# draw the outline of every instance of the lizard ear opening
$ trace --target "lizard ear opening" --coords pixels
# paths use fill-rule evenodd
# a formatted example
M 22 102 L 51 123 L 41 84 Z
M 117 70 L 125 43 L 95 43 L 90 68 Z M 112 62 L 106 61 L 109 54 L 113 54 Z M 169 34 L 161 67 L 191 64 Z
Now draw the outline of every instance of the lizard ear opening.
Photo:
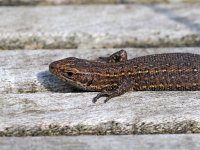
M 93 77 L 90 75 L 83 77 L 81 81 L 81 83 L 85 85 L 86 86 L 90 86 L 93 82 Z
M 90 86 L 92 84 L 93 80 L 91 80 L 87 82 L 87 86 Z

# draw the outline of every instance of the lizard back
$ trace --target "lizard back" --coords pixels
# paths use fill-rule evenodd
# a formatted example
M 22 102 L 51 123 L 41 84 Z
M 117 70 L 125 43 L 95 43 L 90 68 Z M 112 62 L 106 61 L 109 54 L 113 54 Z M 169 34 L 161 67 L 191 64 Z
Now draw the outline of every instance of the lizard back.
M 196 54 L 184 53 L 168 53 L 164 54 L 160 54 L 150 55 L 134 58 L 125 62 L 111 63 L 104 63 L 91 61 L 72 57 L 61 60 L 54 62 L 50 65 L 50 71 L 57 76 L 63 80 L 79 88 L 86 90 L 93 91 L 112 90 L 117 88 L 122 82 L 125 78 L 129 78 L 134 81 L 135 84 L 132 86 L 131 90 L 137 91 L 140 90 L 200 90 L 200 55 Z M 130 84 L 128 81 L 126 84 Z
M 136 58 L 133 59 L 128 62 L 127 61 L 127 66 L 131 66 L 132 64 L 136 64 L 131 67 L 134 71 L 133 70 L 134 73 L 129 76 L 134 79 L 138 85 L 132 90 L 200 90 L 200 55 L 196 54 L 184 53 L 167 53 L 165 54 L 159 54 L 144 56 Z

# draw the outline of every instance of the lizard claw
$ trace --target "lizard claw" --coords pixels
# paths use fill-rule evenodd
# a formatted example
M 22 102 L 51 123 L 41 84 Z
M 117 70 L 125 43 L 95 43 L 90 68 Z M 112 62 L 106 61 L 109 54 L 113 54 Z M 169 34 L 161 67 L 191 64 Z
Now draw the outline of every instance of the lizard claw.
M 102 92 L 98 94 L 97 95 L 97 96 L 93 98 L 92 102 L 95 103 L 96 103 L 99 98 L 103 97 L 107 97 L 104 102 L 105 104 L 110 98 L 109 97 L 109 93 L 107 92 Z
M 97 101 L 97 98 L 95 96 L 92 101 L 94 103 L 98 102 Z
M 104 101 L 104 103 L 106 103 L 112 98 L 108 96 Z

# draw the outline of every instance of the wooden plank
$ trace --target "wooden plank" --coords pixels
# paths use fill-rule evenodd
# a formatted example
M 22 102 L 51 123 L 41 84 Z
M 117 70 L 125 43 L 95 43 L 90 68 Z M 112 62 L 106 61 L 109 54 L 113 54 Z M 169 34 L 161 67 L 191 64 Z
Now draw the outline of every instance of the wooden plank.
M 40 5 L 60 5 L 77 4 L 119 4 L 124 3 L 122 4 L 128 3 L 126 4 L 135 3 L 144 4 L 161 3 L 195 3 L 199 3 L 199 0 L 119 0 L 121 1 L 117 0 L 0 0 L 0 5 L 10 6 L 31 5 L 31 6 Z
M 103 103 L 103 99 L 100 99 L 97 104 L 92 104 L 92 98 L 98 93 L 92 92 L 77 92 L 54 77 L 48 71 L 48 64 L 52 61 L 67 57 L 72 56 L 88 59 L 94 59 L 100 56 L 104 56 L 118 50 L 109 49 L 93 50 L 90 49 L 86 50 L 79 50 L 45 50 L 31 51 L 22 50 L 0 51 L 0 62 L 1 66 L 0 73 L 0 136 L 22 136 L 45 135 L 66 135 L 97 134 L 101 135 L 116 134 L 141 134 L 164 133 L 199 133 L 200 115 L 199 107 L 200 105 L 200 92 L 198 91 L 157 92 L 129 92 L 122 96 L 114 98 L 106 104 Z M 190 52 L 200 54 L 199 48 L 181 48 L 159 49 L 127 49 L 130 58 L 149 54 L 169 52 Z
M 200 34 L 199 36 L 200 29 L 199 25 L 200 15 L 199 11 L 200 9 L 200 5 L 196 4 L 195 5 L 187 4 L 179 4 L 177 5 L 97 5 L 71 6 L 47 7 L 43 6 L 37 7 L 1 7 L 0 14 L 0 26 L 0 49 L 52 49 L 75 48 L 102 48 L 125 47 L 150 47 L 195 46 L 200 46 Z
M 47 50 L 37 50 L 39 51 L 31 50 L 27 51 L 27 50 L 0 51 L 0 65 L 1 63 L 0 72 L 0 93 L 26 93 L 45 92 L 49 91 L 56 92 L 70 92 L 75 91 L 70 86 L 59 80 L 52 75 L 48 70 L 48 65 L 52 62 L 56 60 L 72 56 L 74 57 L 78 57 L 86 59 L 94 60 L 100 56 L 106 56 L 115 52 L 120 49 L 100 49 L 96 50 L 88 49 L 80 49 L 78 50 L 53 50 L 55 51 Z M 130 59 L 131 58 L 144 55 L 159 53 L 174 52 L 187 52 L 196 53 L 200 54 L 199 48 L 175 48 L 157 49 L 153 48 L 147 49 L 140 49 L 132 48 L 127 50 Z
M 71 137 L 67 136 L 57 137 L 29 137 L 21 138 L 23 137 L 18 138 L 14 137 L 10 138 L 0 138 L 0 146 L 1 150 L 8 150 L 12 149 L 19 150 L 35 149 L 40 150 L 61 150 L 65 149 L 82 150 L 103 150 L 101 149 L 108 150 L 132 150 L 130 149 L 139 150 L 153 150 L 157 149 L 168 150 L 187 150 L 185 149 L 199 150 L 200 148 L 199 141 L 200 135 L 194 134 L 192 135 L 143 135 L 135 136 L 137 135 L 131 136 L 75 136 Z
M 103 103 L 103 99 L 101 99 L 95 104 L 92 103 L 92 99 L 97 93 L 86 92 L 82 93 L 48 93 L 4 94 L 0 94 L 0 136 L 38 136 L 69 135 L 108 135 L 112 134 L 116 135 L 125 134 L 153 134 L 176 133 L 200 133 L 200 112 L 199 108 L 200 104 L 200 91 L 184 92 L 179 91 L 175 92 L 129 92 L 119 97 L 114 98 L 106 104 Z

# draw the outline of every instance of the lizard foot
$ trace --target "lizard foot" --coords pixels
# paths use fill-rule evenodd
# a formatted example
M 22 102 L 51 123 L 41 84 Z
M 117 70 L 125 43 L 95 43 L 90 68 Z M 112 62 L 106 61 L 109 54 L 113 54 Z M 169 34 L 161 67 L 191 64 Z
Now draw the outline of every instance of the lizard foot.
M 102 97 L 106 97 L 105 101 L 104 99 L 104 103 L 105 103 L 112 98 L 111 93 L 109 92 L 102 92 L 98 94 L 97 95 L 97 96 L 93 98 L 92 102 L 95 103 L 96 103 L 98 99 Z

